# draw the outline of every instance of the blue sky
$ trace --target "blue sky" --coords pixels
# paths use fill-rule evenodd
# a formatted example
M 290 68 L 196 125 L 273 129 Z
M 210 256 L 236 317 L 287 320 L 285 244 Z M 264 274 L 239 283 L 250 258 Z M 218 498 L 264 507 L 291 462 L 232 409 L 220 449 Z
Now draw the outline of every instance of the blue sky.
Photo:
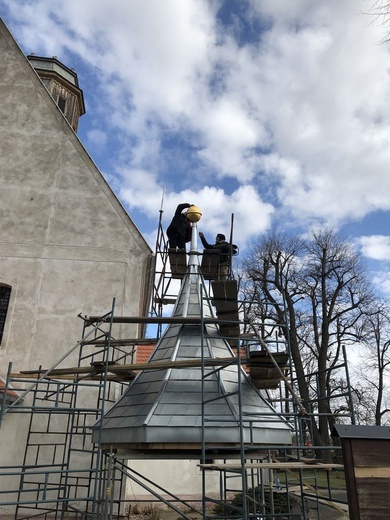
M 328 225 L 350 234 L 367 259 L 378 289 L 390 296 L 390 101 L 390 47 L 379 44 L 386 32 L 380 21 L 360 13 L 368 11 L 375 0 L 224 0 L 0 0 L 0 15 L 25 53 L 56 57 L 66 65 L 76 70 L 85 98 L 87 112 L 80 121 L 79 138 L 152 247 L 163 193 L 164 222 L 167 226 L 177 204 L 184 202 L 197 204 L 204 213 L 199 227 L 211 241 L 217 232 L 229 233 L 231 216 L 234 212 L 234 240 L 244 254 L 247 246 L 272 225 L 301 234 L 312 226 Z

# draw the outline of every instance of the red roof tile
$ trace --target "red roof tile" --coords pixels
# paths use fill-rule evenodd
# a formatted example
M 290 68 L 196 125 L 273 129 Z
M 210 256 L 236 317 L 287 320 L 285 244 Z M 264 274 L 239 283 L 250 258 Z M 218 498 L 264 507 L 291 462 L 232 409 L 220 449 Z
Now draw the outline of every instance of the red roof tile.
M 153 344 L 145 345 L 137 345 L 136 352 L 136 358 L 135 363 L 146 363 L 148 360 L 156 345 L 154 342 Z

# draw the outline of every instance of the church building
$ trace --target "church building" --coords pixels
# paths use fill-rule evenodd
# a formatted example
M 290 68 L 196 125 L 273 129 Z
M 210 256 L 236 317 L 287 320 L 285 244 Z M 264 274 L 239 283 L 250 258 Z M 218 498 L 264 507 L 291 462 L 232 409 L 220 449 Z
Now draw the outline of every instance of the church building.
M 116 314 L 122 316 L 145 316 L 148 310 L 154 271 L 154 255 L 140 232 L 88 154 L 76 134 L 79 117 L 85 113 L 83 94 L 78 84 L 77 74 L 55 58 L 26 57 L 0 19 L 0 215 L 0 374 L 3 384 L 11 362 L 13 372 L 51 367 L 80 339 L 83 325 L 78 314 L 101 316 L 111 309 L 114 300 Z M 0 458 L 2 467 L 21 465 L 28 428 L 24 414 L 5 414 L 0 431 Z M 143 337 L 145 325 L 135 324 L 116 325 L 116 337 L 139 338 Z M 71 358 L 67 361 L 71 367 L 75 360 Z

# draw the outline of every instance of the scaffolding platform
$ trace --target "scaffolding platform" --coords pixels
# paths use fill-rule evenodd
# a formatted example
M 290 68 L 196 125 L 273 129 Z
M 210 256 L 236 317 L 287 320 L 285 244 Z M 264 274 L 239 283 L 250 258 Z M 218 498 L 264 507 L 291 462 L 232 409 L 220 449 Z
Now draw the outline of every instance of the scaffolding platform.
M 164 316 L 163 305 L 175 303 L 177 282 L 170 286 L 172 278 L 183 279 L 187 270 L 186 250 L 168 249 L 161 225 L 161 209 L 158 238 L 156 244 L 155 278 L 150 316 L 131 316 L 115 315 L 115 299 L 111 311 L 102 316 L 83 316 L 83 336 L 67 353 L 79 354 L 68 358 L 69 367 L 63 366 L 64 356 L 52 368 L 11 372 L 11 364 L 0 394 L 0 423 L 7 413 L 24 413 L 29 421 L 23 464 L 19 467 L 2 467 L 1 477 L 9 482 L 9 490 L 0 494 L 0 505 L 16 505 L 15 518 L 49 517 L 53 519 L 72 515 L 76 518 L 121 518 L 128 516 L 135 498 L 126 496 L 126 478 L 139 485 L 150 494 L 152 500 L 166 505 L 186 520 L 192 519 L 186 511 L 197 512 L 193 507 L 124 463 L 120 454 L 92 442 L 90 431 L 127 390 L 131 382 L 140 371 L 153 371 L 201 368 L 206 388 L 210 377 L 219 377 L 221 367 L 238 367 L 230 372 L 238 376 L 230 381 L 232 398 L 239 401 L 242 394 L 241 367 L 246 370 L 257 389 L 278 389 L 279 394 L 264 393 L 279 415 L 291 424 L 297 444 L 276 444 L 273 439 L 261 446 L 261 453 L 255 452 L 240 439 L 231 449 L 211 442 L 202 434 L 202 457 L 198 466 L 202 486 L 200 519 L 211 520 L 217 517 L 205 507 L 213 502 L 221 508 L 225 516 L 237 520 L 244 518 L 270 518 L 282 516 L 275 509 L 273 500 L 277 493 L 292 493 L 301 510 L 301 520 L 311 518 L 307 502 L 310 497 L 310 507 L 316 506 L 320 518 L 319 502 L 324 500 L 309 489 L 306 480 L 313 481 L 313 489 L 318 488 L 317 472 L 342 471 L 343 464 L 323 464 L 316 458 L 304 457 L 306 453 L 339 452 L 340 446 L 307 446 L 305 436 L 309 432 L 318 408 L 318 399 L 313 398 L 314 414 L 303 414 L 294 390 L 298 381 L 291 358 L 287 332 L 274 340 L 275 330 L 288 329 L 288 323 L 265 323 L 259 319 L 253 333 L 248 333 L 251 324 L 247 310 L 251 302 L 238 301 L 238 282 L 231 279 L 231 268 L 226 282 L 218 280 L 220 252 L 211 250 L 204 251 L 201 272 L 212 288 L 212 297 L 207 290 L 201 297 L 210 297 L 217 316 Z M 236 356 L 148 361 L 139 360 L 140 347 L 155 344 L 161 337 L 164 323 L 181 325 L 197 325 L 203 336 L 208 333 L 205 324 L 217 325 L 223 337 L 236 351 Z M 156 325 L 156 338 L 118 338 L 113 336 L 113 324 L 136 323 L 144 337 L 147 325 Z M 15 401 L 10 403 L 3 396 L 9 396 L 14 382 L 29 388 L 19 391 Z M 264 501 L 247 492 L 256 489 L 270 497 L 270 510 L 264 511 Z M 199 404 L 204 408 L 206 404 L 217 405 L 223 395 L 210 399 L 203 389 Z M 219 447 L 227 454 L 225 463 L 211 464 Z M 282 490 L 275 490 L 272 477 L 279 472 L 282 482 L 287 482 Z M 171 448 L 166 442 L 147 447 L 171 454 Z M 240 504 L 232 505 L 228 496 L 242 490 Z M 297 516 L 288 503 L 282 515 L 291 520 Z M 243 429 L 247 417 L 240 408 L 237 427 Z M 209 495 L 218 476 L 220 485 L 219 495 Z M 258 419 L 268 423 L 274 411 Z M 254 341 L 263 350 L 251 350 Z M 345 392 L 346 397 L 352 409 L 350 393 Z M 327 478 L 328 492 L 330 497 L 331 479 Z M 267 352 L 270 343 L 276 352 Z M 203 434 L 206 423 L 202 411 Z M 233 452 L 241 453 L 238 458 L 231 457 Z M 348 371 L 346 370 L 347 389 L 349 388 Z M 346 355 L 343 347 L 344 364 L 346 368 Z M 277 455 L 281 460 L 272 461 Z M 28 392 L 31 398 L 24 399 Z
M 170 265 L 172 278 L 178 279 L 182 279 L 186 273 L 187 267 L 187 259 L 186 250 L 184 249 L 168 248 L 168 254 Z
M 213 296 L 212 303 L 215 307 L 217 316 L 221 323 L 219 323 L 221 334 L 229 338 L 238 338 L 240 334 L 239 318 L 238 311 L 238 288 L 236 280 L 228 280 L 226 281 L 213 281 L 212 286 Z M 238 339 L 234 340 L 230 339 L 230 343 L 233 348 L 238 347 Z
M 266 351 L 259 351 L 253 350 L 249 352 L 249 361 L 248 365 L 250 378 L 258 389 L 269 389 L 267 390 L 277 389 L 282 379 L 280 374 L 280 370 L 285 371 L 289 369 L 289 355 L 286 353 L 272 353 L 272 356 L 279 367 L 279 371 Z
M 201 268 L 201 272 L 204 278 L 208 280 L 212 280 L 219 276 L 220 251 L 216 249 L 204 249 L 202 256 Z

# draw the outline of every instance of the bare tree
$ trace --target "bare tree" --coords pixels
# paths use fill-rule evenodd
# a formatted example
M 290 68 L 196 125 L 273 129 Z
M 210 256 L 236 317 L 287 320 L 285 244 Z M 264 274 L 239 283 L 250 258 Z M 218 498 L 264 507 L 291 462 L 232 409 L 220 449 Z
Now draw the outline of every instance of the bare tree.
M 365 383 L 364 380 L 362 384 L 361 377 L 360 380 L 355 383 L 351 384 L 352 397 L 354 405 L 354 409 L 356 420 L 358 424 L 374 424 L 375 420 L 374 418 L 375 404 L 376 399 L 374 393 L 373 387 Z M 365 372 L 362 370 L 362 366 L 360 366 L 359 372 Z
M 317 446 L 327 446 L 330 442 L 329 431 L 333 421 L 330 402 L 332 390 L 331 368 L 338 364 L 343 345 L 352 344 L 356 339 L 356 324 L 360 319 L 363 307 L 371 298 L 361 258 L 354 250 L 351 244 L 329 229 L 310 233 L 308 238 L 302 239 L 273 231 L 262 237 L 259 243 L 243 263 L 247 281 L 246 288 L 248 296 L 257 302 L 261 298 L 271 304 L 272 309 L 267 320 L 274 319 L 289 345 L 295 371 L 297 384 L 302 401 L 309 414 L 316 412 L 317 420 L 311 420 L 313 444 Z M 324 459 L 329 459 L 329 450 L 323 450 L 319 456 Z M 306 367 L 316 375 L 308 378 Z M 256 315 L 256 305 L 251 312 Z
M 371 390 L 371 394 L 375 412 L 374 415 L 375 425 L 381 425 L 390 411 L 386 404 L 386 379 L 390 374 L 390 309 L 387 302 L 379 301 L 367 310 L 364 315 L 361 328 L 362 342 L 365 347 L 366 352 L 363 356 L 363 365 L 360 369 L 359 374 L 361 381 L 364 381 Z M 387 417 L 389 422 L 390 416 Z
M 384 28 L 386 32 L 384 37 L 379 42 L 383 44 L 388 44 L 390 41 L 390 2 L 387 0 L 375 0 L 369 9 L 361 14 L 370 16 L 372 19 L 372 23 L 377 23 Z

